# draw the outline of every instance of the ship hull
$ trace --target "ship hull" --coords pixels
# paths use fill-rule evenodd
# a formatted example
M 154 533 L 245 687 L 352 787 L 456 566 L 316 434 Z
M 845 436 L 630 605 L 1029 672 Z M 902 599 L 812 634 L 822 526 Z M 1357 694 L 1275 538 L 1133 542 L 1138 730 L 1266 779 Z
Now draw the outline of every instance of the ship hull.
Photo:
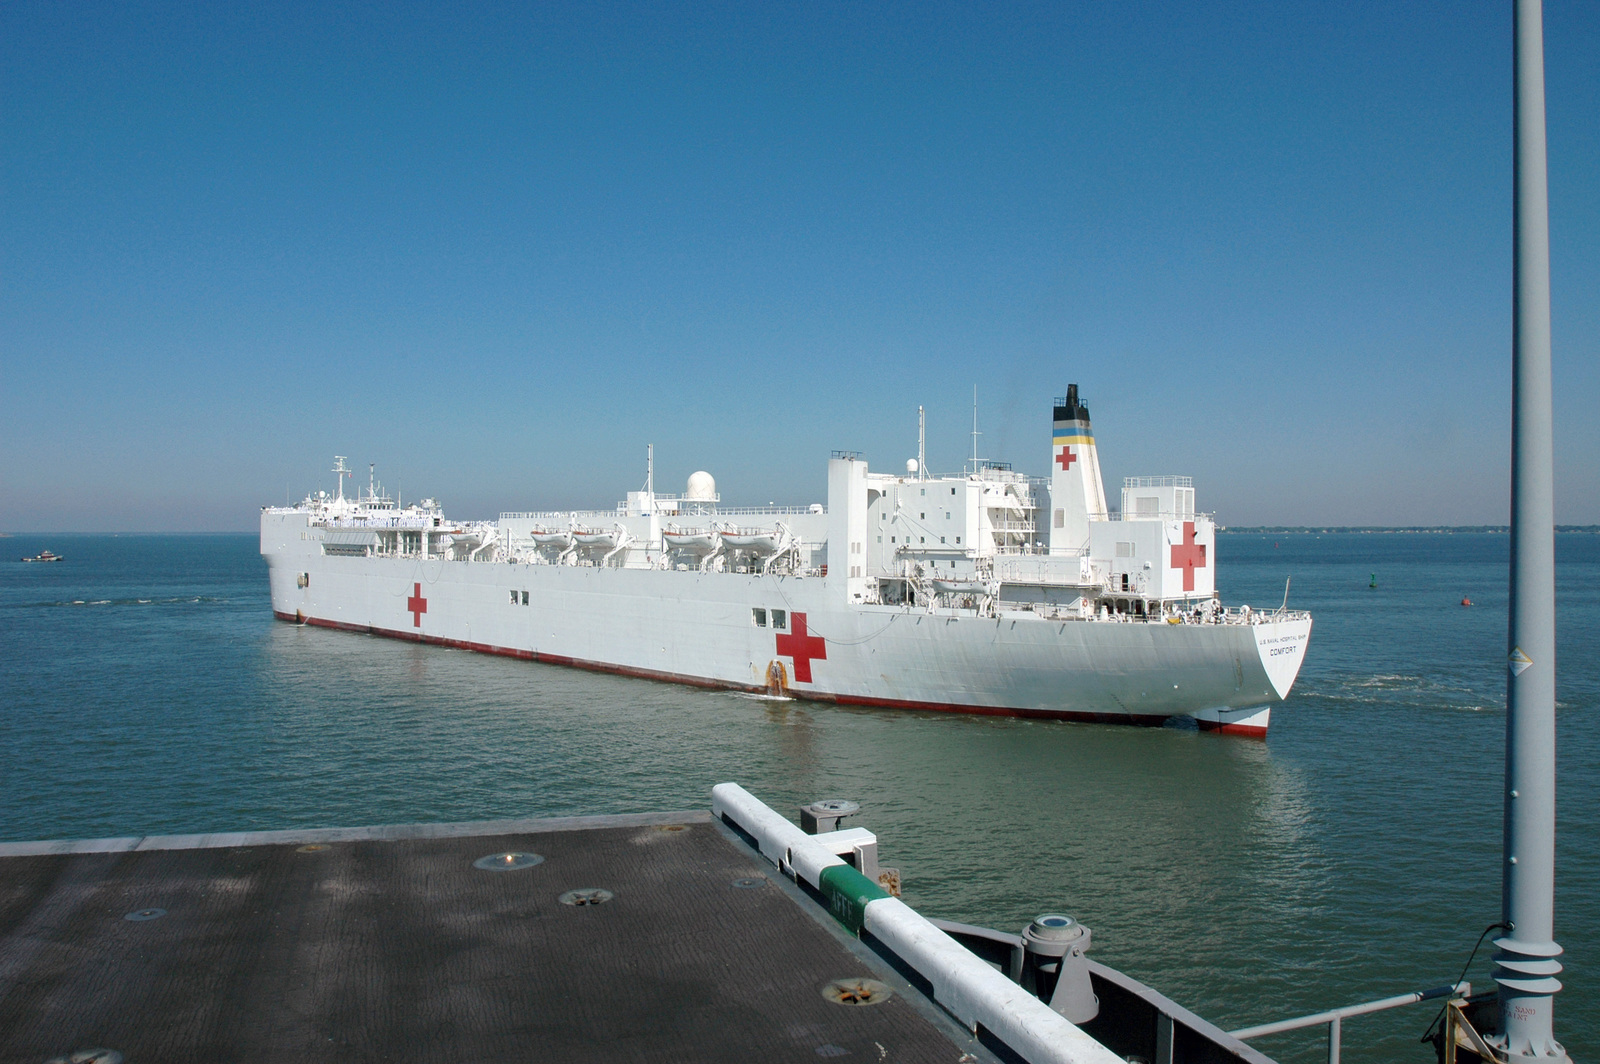
M 1048 618 L 1029 611 L 978 611 L 845 603 L 836 582 L 812 575 L 747 574 L 389 557 L 325 556 L 302 516 L 284 515 L 263 520 L 262 552 L 268 562 L 274 614 L 284 620 L 685 684 L 745 690 L 781 690 L 797 697 L 852 705 L 1149 725 L 1192 716 L 1203 729 L 1264 736 L 1273 705 L 1289 692 L 1309 637 L 1309 618 L 1251 624 L 1177 624 Z M 785 627 L 770 626 L 781 612 Z

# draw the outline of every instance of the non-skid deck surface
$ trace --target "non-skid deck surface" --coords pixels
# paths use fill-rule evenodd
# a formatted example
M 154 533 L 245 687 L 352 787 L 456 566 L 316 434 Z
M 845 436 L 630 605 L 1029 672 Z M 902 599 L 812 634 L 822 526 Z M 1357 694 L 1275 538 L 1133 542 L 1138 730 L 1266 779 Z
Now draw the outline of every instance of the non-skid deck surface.
M 282 834 L 187 840 L 112 840 L 97 852 L 30 853 L 26 846 L 0 846 L 0 1061 L 37 1061 L 97 1046 L 117 1050 L 129 1064 L 243 1061 L 808 1061 L 956 1061 L 968 1049 L 901 995 L 865 1008 L 832 1004 L 820 991 L 829 980 L 878 974 L 775 880 L 774 870 L 701 814 L 674 818 L 611 818 L 609 826 L 479 825 L 487 834 L 452 829 Z M 538 853 L 544 862 L 518 871 L 480 871 L 473 860 L 501 850 Z M 615 893 L 605 904 L 573 908 L 557 901 L 562 892 L 594 886 Z M 160 908 L 166 915 L 127 919 Z

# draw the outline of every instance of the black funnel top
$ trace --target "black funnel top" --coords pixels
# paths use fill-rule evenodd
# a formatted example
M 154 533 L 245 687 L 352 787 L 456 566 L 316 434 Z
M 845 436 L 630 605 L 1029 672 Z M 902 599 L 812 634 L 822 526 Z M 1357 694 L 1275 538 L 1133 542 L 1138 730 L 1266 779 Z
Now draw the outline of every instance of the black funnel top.
M 1081 420 L 1087 423 L 1090 419 L 1089 412 L 1086 407 L 1080 404 L 1078 396 L 1078 387 L 1075 383 L 1068 385 L 1066 398 L 1056 398 L 1053 417 L 1055 421 Z

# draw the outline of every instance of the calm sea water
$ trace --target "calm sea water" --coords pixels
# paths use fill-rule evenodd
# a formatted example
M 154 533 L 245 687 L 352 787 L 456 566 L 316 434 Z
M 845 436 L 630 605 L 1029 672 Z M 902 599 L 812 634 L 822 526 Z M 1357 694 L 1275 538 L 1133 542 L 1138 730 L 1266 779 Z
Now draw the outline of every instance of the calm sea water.
M 1262 536 L 1229 533 L 1218 544 L 1225 599 L 1276 606 L 1291 575 L 1290 604 L 1315 611 L 1316 629 L 1298 685 L 1263 743 L 1178 730 L 1056 724 L 778 703 L 275 623 L 254 537 L 15 537 L 0 541 L 9 560 L 47 547 L 68 557 L 56 566 L 0 562 L 0 837 L 15 840 L 706 808 L 713 783 L 736 779 L 785 813 L 819 796 L 859 799 L 886 861 L 903 869 L 908 901 L 925 913 L 1016 930 L 1038 911 L 1071 911 L 1094 929 L 1096 954 L 1228 1028 L 1452 981 L 1482 928 L 1498 919 L 1507 537 L 1492 535 L 1351 534 Z M 1576 1060 L 1600 1055 L 1600 535 L 1562 535 L 1559 546 L 1561 672 L 1557 937 L 1568 951 L 1557 1028 Z M 1346 1060 L 1427 1060 L 1416 1040 L 1434 1013 L 1419 1005 L 1346 1023 Z M 1285 1063 L 1322 1060 L 1320 1029 L 1256 1043 Z M 1469 976 L 1488 987 L 1487 946 Z

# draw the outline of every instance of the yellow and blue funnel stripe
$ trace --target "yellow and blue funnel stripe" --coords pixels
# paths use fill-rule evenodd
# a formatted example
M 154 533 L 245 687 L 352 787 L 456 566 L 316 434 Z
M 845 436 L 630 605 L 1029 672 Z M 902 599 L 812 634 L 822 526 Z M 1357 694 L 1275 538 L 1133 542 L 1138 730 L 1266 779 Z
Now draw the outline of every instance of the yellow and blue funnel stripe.
M 1094 445 L 1093 431 L 1088 424 L 1080 421 L 1056 422 L 1053 429 L 1053 442 L 1057 447 L 1064 444 L 1073 445 Z

